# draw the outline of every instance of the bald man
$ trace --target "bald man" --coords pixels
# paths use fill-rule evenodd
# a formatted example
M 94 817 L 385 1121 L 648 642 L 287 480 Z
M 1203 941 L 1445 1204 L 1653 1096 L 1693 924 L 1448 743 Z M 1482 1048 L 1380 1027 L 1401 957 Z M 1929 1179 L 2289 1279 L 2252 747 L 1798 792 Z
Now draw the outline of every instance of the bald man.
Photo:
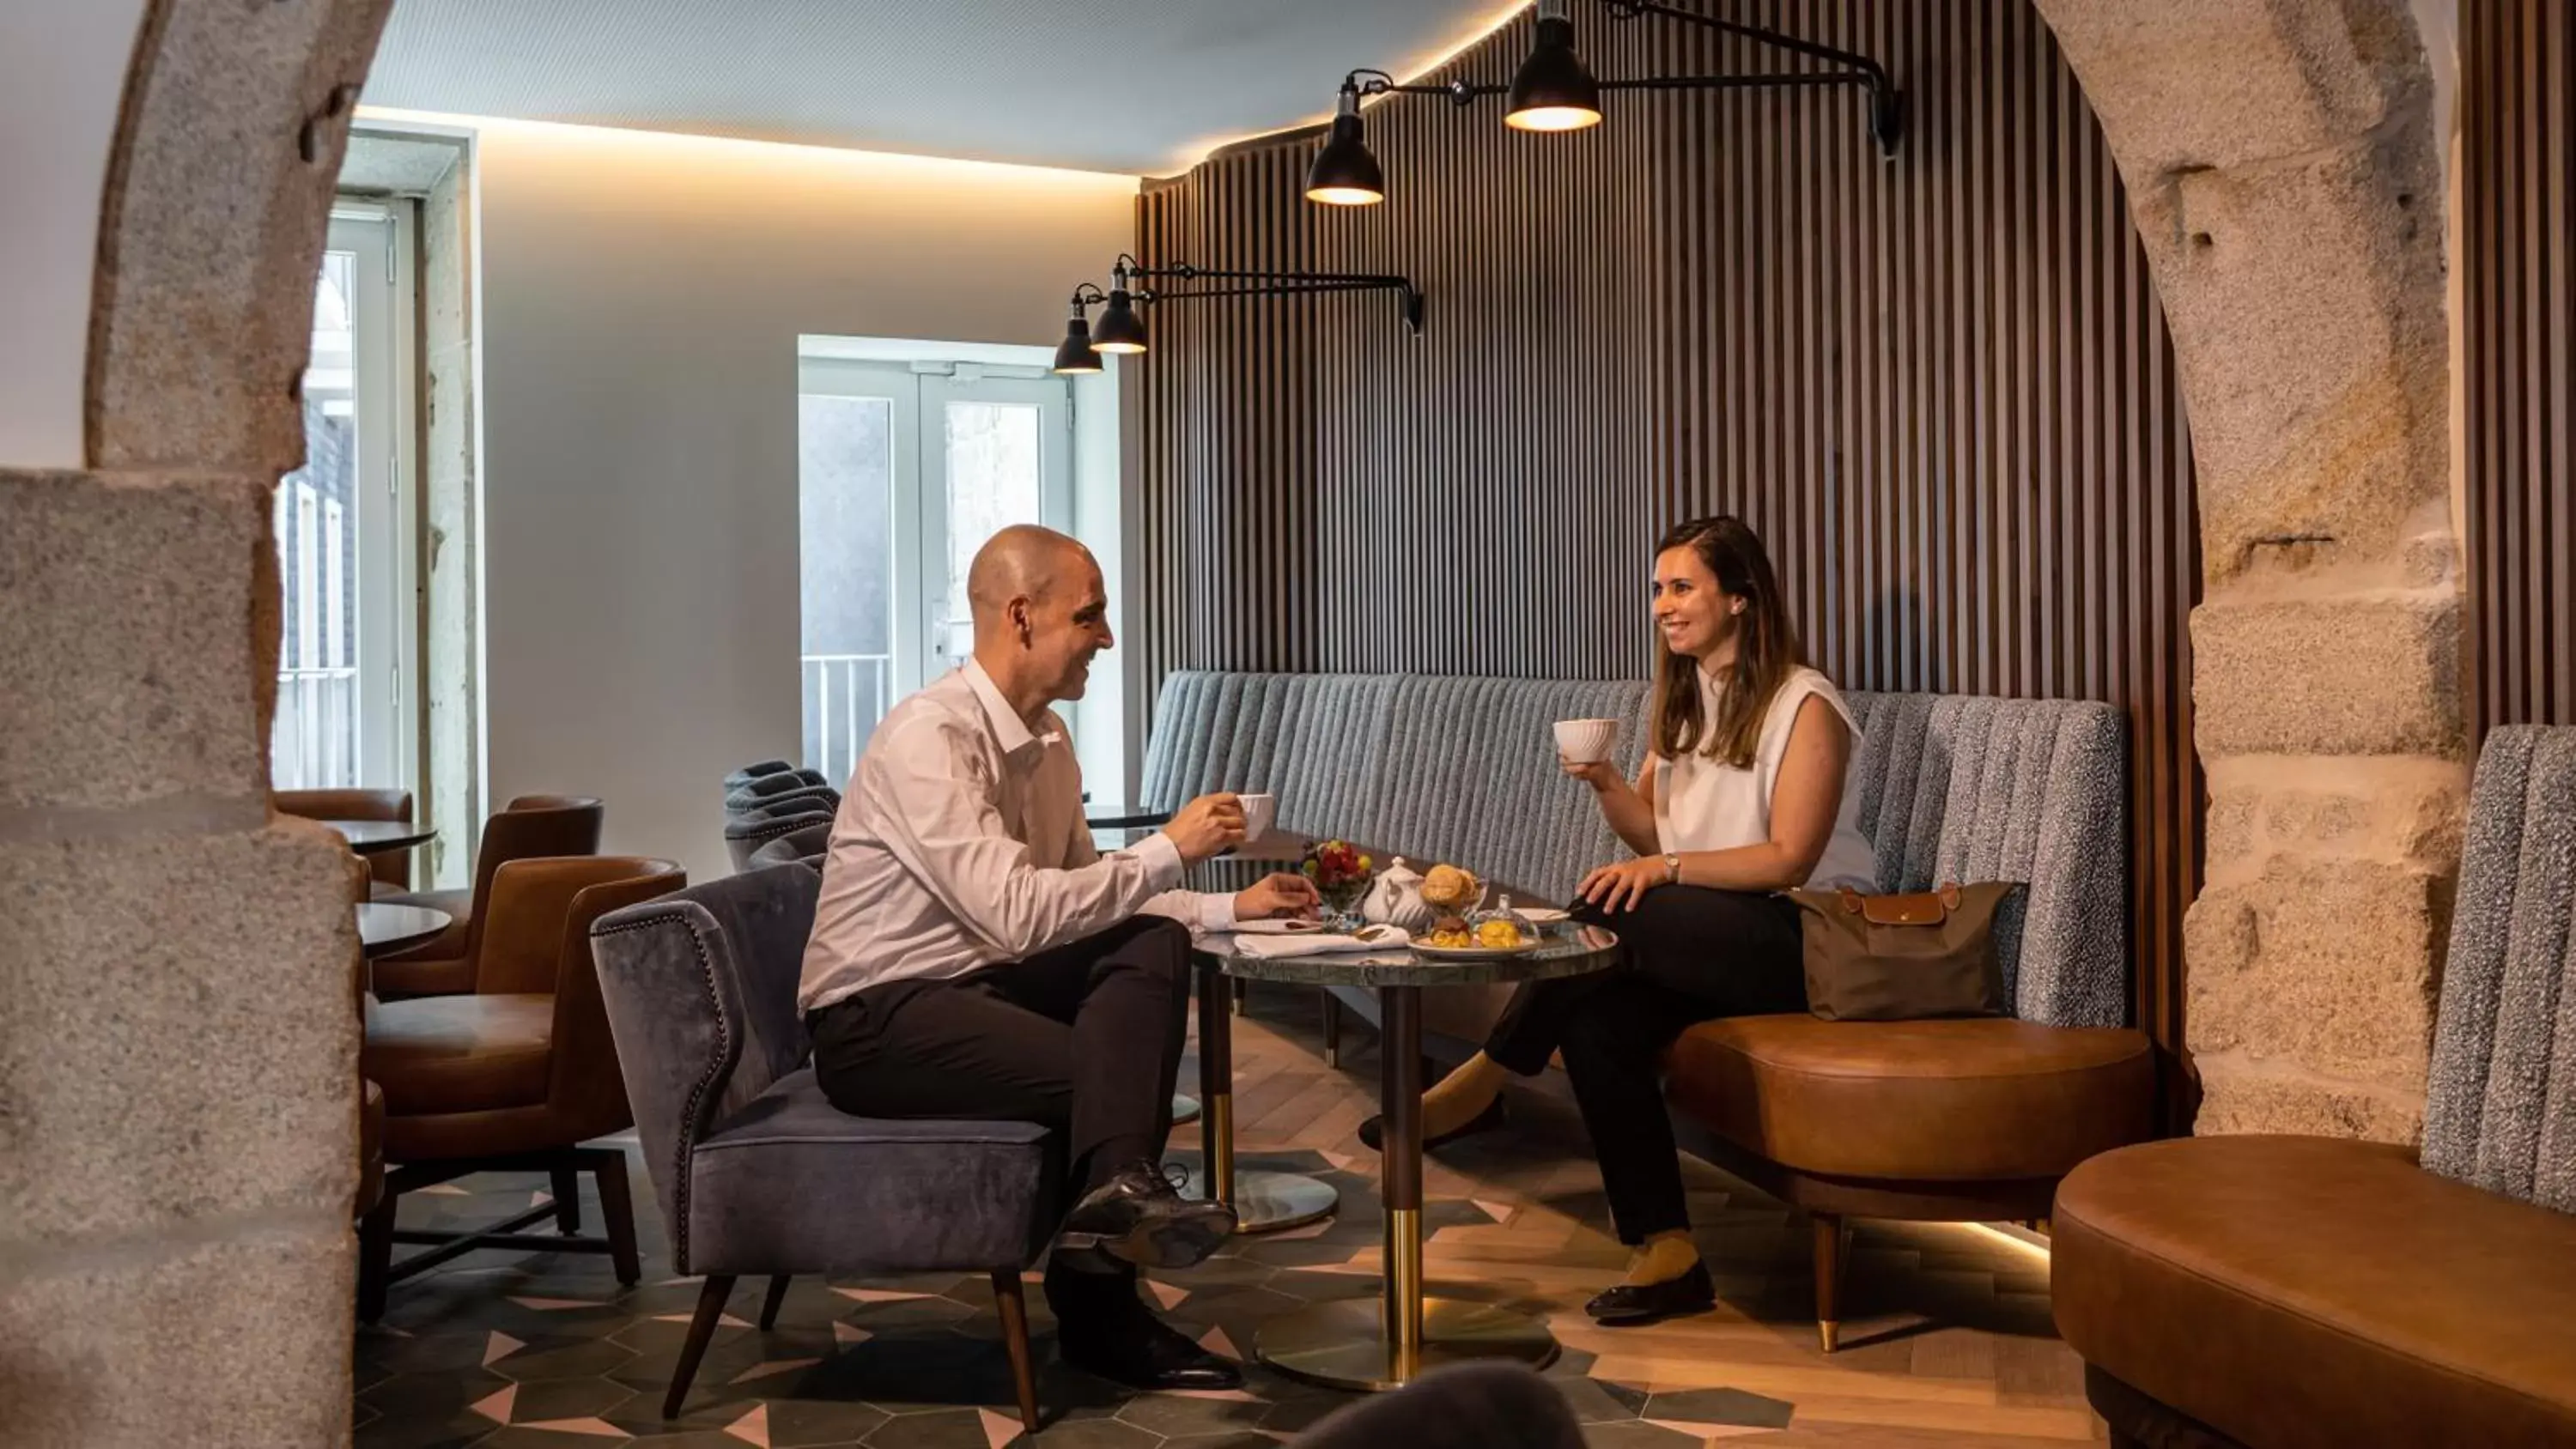
M 1020 525 L 993 536 L 971 564 L 974 657 L 888 712 L 869 740 L 837 816 L 800 986 L 820 1088 L 840 1109 L 860 1116 L 1033 1120 L 1060 1130 L 1069 1148 L 1066 1214 L 1044 1280 L 1069 1363 L 1144 1390 L 1238 1387 L 1240 1370 L 1154 1317 L 1136 1295 L 1137 1266 L 1180 1267 L 1202 1261 L 1235 1227 L 1230 1208 L 1181 1198 L 1160 1166 L 1191 996 L 1190 927 L 1224 931 L 1239 919 L 1311 913 L 1316 895 L 1302 876 L 1276 875 L 1232 897 L 1177 889 L 1185 868 L 1242 842 L 1246 818 L 1232 794 L 1194 799 L 1161 831 L 1129 850 L 1100 857 L 1083 818 L 1079 769 L 1053 703 L 1083 697 L 1091 659 L 1112 646 L 1102 574 L 1086 548 L 1062 533 Z

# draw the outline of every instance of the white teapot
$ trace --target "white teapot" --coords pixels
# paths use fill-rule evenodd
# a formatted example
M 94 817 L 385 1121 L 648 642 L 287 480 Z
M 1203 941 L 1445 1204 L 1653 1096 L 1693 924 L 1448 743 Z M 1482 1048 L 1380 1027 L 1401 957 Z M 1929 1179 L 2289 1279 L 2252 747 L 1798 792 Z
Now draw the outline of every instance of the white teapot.
M 1388 868 L 1380 873 L 1361 902 L 1360 913 L 1363 920 L 1371 924 L 1393 925 L 1414 933 L 1427 931 L 1438 914 L 1421 899 L 1420 888 L 1425 877 L 1400 857 L 1395 857 Z

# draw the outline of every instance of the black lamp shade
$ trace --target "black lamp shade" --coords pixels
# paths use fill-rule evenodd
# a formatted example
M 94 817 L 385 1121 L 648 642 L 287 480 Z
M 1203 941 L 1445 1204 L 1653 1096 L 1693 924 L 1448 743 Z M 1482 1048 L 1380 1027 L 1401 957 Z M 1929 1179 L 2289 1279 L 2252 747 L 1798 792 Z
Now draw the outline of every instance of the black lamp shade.
M 1090 333 L 1091 347 L 1103 353 L 1140 354 L 1147 350 L 1146 329 L 1133 304 L 1131 293 L 1121 287 L 1110 290 L 1100 323 Z
M 1374 204 L 1384 200 L 1382 169 L 1363 143 L 1363 123 L 1355 113 L 1336 115 L 1327 140 L 1310 165 L 1305 195 L 1312 202 L 1345 206 Z
M 1105 368 L 1100 353 L 1094 348 L 1087 323 L 1078 313 L 1068 323 L 1066 336 L 1057 349 L 1052 370 L 1060 374 L 1083 374 L 1100 372 Z
M 1575 53 L 1571 21 L 1544 16 L 1539 20 L 1537 45 L 1517 73 L 1509 88 L 1505 122 L 1516 129 L 1539 131 L 1575 130 L 1601 122 L 1599 85 Z

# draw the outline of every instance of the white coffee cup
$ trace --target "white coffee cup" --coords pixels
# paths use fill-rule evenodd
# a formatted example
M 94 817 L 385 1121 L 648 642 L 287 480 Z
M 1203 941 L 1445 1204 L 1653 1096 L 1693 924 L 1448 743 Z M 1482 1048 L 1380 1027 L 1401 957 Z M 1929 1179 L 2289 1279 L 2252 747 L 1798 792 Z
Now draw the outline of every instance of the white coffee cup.
M 1245 813 L 1247 843 L 1257 842 L 1270 832 L 1276 823 L 1277 803 L 1275 795 L 1266 793 L 1253 794 L 1247 793 L 1238 796 Z
M 1599 763 L 1608 760 L 1617 738 L 1620 722 L 1615 719 L 1578 719 L 1554 722 L 1553 728 L 1559 753 L 1566 760 L 1581 764 Z

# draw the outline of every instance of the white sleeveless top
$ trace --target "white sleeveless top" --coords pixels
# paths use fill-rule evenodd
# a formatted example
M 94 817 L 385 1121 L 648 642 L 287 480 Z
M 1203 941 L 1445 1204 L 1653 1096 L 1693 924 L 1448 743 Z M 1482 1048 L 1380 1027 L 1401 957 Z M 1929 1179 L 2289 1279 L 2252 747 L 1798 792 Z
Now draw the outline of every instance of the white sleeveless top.
M 1664 852 L 1713 851 L 1759 844 L 1771 839 L 1770 806 L 1780 764 L 1801 705 L 1811 694 L 1829 705 L 1852 731 L 1852 748 L 1832 834 L 1805 886 L 1876 891 L 1874 851 L 1858 826 L 1859 729 L 1833 685 L 1818 670 L 1801 667 L 1782 684 L 1765 713 L 1752 768 L 1736 768 L 1692 750 L 1679 760 L 1656 759 L 1654 797 L 1657 838 Z M 1718 685 L 1704 673 L 1698 673 L 1705 721 L 1717 718 Z

